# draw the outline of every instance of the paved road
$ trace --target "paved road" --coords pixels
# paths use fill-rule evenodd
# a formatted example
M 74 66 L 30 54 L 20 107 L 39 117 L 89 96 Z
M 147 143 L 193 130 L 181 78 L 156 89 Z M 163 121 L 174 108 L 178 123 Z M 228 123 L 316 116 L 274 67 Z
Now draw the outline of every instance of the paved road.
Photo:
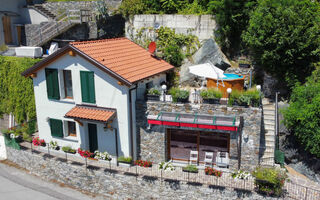
M 90 199 L 99 200 L 103 197 L 98 197 L 94 198 L 83 194 L 78 191 L 65 187 L 61 187 L 58 185 L 50 182 L 46 182 L 35 176 L 27 174 L 27 172 L 5 165 L 2 163 L 0 163 L 0 200 L 92 200 Z

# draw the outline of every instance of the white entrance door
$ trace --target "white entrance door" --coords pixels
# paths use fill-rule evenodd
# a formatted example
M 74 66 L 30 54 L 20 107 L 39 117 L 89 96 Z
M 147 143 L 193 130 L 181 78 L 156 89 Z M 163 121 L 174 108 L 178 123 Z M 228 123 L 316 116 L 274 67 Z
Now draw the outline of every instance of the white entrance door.
M 0 160 L 4 160 L 7 159 L 7 154 L 6 150 L 4 137 L 0 135 Z

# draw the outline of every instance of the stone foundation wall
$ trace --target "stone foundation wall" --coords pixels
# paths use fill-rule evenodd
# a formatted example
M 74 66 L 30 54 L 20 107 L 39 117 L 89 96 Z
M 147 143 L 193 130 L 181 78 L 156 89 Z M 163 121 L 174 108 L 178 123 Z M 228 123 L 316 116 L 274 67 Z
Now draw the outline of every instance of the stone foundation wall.
M 161 126 L 153 125 L 150 127 L 147 122 L 147 115 L 157 115 L 160 111 L 184 113 L 192 113 L 216 115 L 236 115 L 239 119 L 240 115 L 244 117 L 244 125 L 242 133 L 241 167 L 245 169 L 254 169 L 259 163 L 260 144 L 261 124 L 261 109 L 257 108 L 246 108 L 238 106 L 236 107 L 228 107 L 224 105 L 204 104 L 199 105 L 191 104 L 178 104 L 166 102 L 138 102 L 136 105 L 137 129 L 139 149 L 139 156 L 143 159 L 148 159 L 154 162 L 160 162 L 165 160 L 166 152 L 166 137 L 165 128 Z M 230 138 L 230 168 L 235 169 L 238 167 L 238 147 L 239 133 L 231 133 Z
M 186 183 L 186 182 L 170 180 L 161 181 L 157 178 L 144 176 L 145 177 L 138 177 L 131 175 L 127 175 L 107 170 L 109 169 L 86 170 L 84 166 L 79 166 L 79 164 L 74 164 L 63 162 L 58 159 L 50 158 L 27 151 L 17 150 L 7 147 L 8 159 L 9 160 L 30 171 L 31 173 L 36 175 L 47 181 L 57 181 L 74 187 L 77 189 L 87 191 L 96 194 L 104 195 L 108 199 L 229 199 L 266 199 L 250 191 L 233 190 L 222 187 L 218 187 L 199 184 Z

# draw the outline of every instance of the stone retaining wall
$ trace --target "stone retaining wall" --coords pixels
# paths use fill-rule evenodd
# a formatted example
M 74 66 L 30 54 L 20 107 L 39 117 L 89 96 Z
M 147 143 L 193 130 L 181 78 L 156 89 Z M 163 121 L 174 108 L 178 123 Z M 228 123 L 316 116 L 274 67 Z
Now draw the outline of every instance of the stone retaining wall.
M 48 181 L 56 180 L 57 181 L 91 193 L 104 195 L 108 199 L 229 199 L 267 199 L 253 192 L 237 190 L 233 190 L 222 187 L 209 186 L 205 185 L 188 183 L 177 181 L 160 181 L 159 179 L 150 177 L 137 177 L 120 173 L 113 172 L 106 169 L 94 170 L 86 170 L 83 166 L 62 162 L 58 159 L 50 158 L 27 151 L 17 150 L 7 147 L 8 155 L 8 160 L 9 160 L 28 170 L 32 173 Z
M 166 132 L 164 127 L 155 125 L 149 127 L 147 120 L 147 114 L 156 115 L 161 111 L 167 112 L 188 113 L 192 113 L 216 115 L 234 115 L 238 117 L 243 116 L 244 118 L 244 125 L 242 133 L 241 167 L 246 170 L 253 169 L 259 164 L 260 145 L 261 123 L 262 111 L 258 108 L 246 108 L 238 106 L 228 107 L 225 105 L 203 104 L 199 105 L 195 104 L 178 104 L 167 102 L 153 102 L 150 101 L 146 102 L 140 102 L 136 103 L 136 108 L 138 143 L 140 148 L 138 150 L 139 156 L 143 159 L 148 159 L 154 162 L 160 162 L 166 160 L 166 145 Z M 231 133 L 230 140 L 230 168 L 235 169 L 238 167 L 238 154 L 237 149 L 238 133 Z

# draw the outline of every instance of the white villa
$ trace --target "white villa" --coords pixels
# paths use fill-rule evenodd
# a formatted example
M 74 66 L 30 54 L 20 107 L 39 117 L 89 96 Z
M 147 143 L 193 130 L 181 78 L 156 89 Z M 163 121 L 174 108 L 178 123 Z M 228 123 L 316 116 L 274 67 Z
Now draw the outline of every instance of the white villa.
M 57 141 L 60 146 L 68 146 L 90 150 L 92 152 L 96 150 L 105 151 L 114 156 L 129 156 L 136 160 L 137 155 L 135 105 L 137 95 L 143 95 L 146 88 L 166 81 L 166 73 L 174 67 L 161 59 L 155 57 L 150 53 L 138 45 L 125 38 L 101 40 L 74 42 L 57 51 L 21 74 L 27 77 L 32 77 L 34 86 L 39 136 L 47 142 Z

